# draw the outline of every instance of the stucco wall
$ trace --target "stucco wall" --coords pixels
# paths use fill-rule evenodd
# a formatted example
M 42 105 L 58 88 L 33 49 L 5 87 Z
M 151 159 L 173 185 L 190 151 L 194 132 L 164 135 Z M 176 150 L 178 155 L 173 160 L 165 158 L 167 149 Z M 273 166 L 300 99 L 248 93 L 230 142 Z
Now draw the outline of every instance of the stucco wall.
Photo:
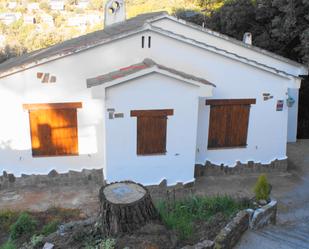
M 178 182 L 184 182 L 193 180 L 194 171 L 198 105 L 198 87 L 190 85 L 181 81 L 155 73 L 148 75 L 107 89 L 106 98 L 106 108 L 115 108 L 115 113 L 124 113 L 124 118 L 108 119 L 108 114 L 105 112 L 106 120 L 106 153 L 107 165 L 106 176 L 109 181 L 122 180 L 130 179 L 147 184 L 157 184 L 163 179 L 167 179 L 168 184 L 174 184 Z M 136 153 L 137 144 L 137 118 L 130 116 L 130 110 L 148 110 L 150 109 L 174 109 L 174 116 L 168 116 L 167 125 L 167 153 L 163 155 L 138 156 Z
M 93 99 L 91 95 L 91 90 L 86 88 L 86 79 L 100 75 L 128 65 L 140 62 L 146 57 L 147 50 L 142 50 L 139 45 L 140 37 L 132 37 L 125 40 L 114 41 L 114 43 L 92 49 L 38 66 L 0 79 L 0 113 L 1 117 L 0 128 L 0 173 L 4 170 L 19 175 L 22 173 L 31 174 L 47 174 L 51 169 L 55 169 L 59 172 L 66 172 L 69 170 L 80 170 L 84 168 L 102 168 L 104 165 L 104 124 L 103 120 L 104 106 L 104 101 Z M 59 102 L 82 102 L 83 106 L 78 112 L 78 124 L 79 156 L 49 157 L 33 158 L 31 152 L 31 142 L 28 112 L 23 110 L 22 105 L 26 103 L 56 103 Z M 57 78 L 57 83 L 42 84 L 40 79 L 37 79 L 37 72 L 49 73 Z M 128 47 L 136 47 L 136 50 L 128 50 Z
M 289 88 L 288 91 L 288 96 L 292 97 L 295 101 L 294 105 L 293 106 L 289 108 L 288 113 L 288 138 L 287 136 L 288 142 L 296 142 L 297 138 L 297 133 L 298 117 L 298 113 L 299 95 L 299 89 L 293 89 Z
M 252 161 L 264 163 L 269 163 L 276 159 L 282 159 L 286 158 L 287 127 L 288 119 L 288 109 L 285 103 L 283 111 L 277 113 L 276 108 L 277 100 L 286 100 L 288 86 L 292 84 L 291 80 L 256 68 L 254 67 L 199 48 L 193 47 L 188 44 L 175 41 L 157 34 L 152 34 L 153 40 L 152 57 L 159 63 L 163 63 L 170 65 L 180 70 L 185 70 L 205 78 L 216 85 L 216 87 L 213 92 L 213 99 L 240 98 L 256 98 L 256 104 L 251 107 L 248 136 L 248 147 L 241 149 L 207 150 L 209 110 L 209 106 L 205 106 L 205 98 L 201 98 L 199 104 L 199 119 L 196 154 L 196 162 L 202 164 L 208 160 L 215 164 L 223 164 L 234 167 L 237 161 L 245 162 Z M 263 93 L 268 93 L 274 98 L 266 101 L 263 100 Z M 159 51 L 167 51 L 165 54 Z
M 294 83 L 290 80 L 225 57 L 152 32 L 146 32 L 130 37 L 32 68 L 10 76 L 0 79 L 1 108 L 0 112 L 2 119 L 0 123 L 0 171 L 5 170 L 16 174 L 25 173 L 47 173 L 52 169 L 62 172 L 74 169 L 79 171 L 83 168 L 103 168 L 108 159 L 111 163 L 111 172 L 104 172 L 112 180 L 118 178 L 127 178 L 137 171 L 146 176 L 145 182 L 157 183 L 163 174 L 173 182 L 179 179 L 190 180 L 193 176 L 193 164 L 196 155 L 195 163 L 204 163 L 208 160 L 216 164 L 224 163 L 233 166 L 237 160 L 244 162 L 249 160 L 265 163 L 286 157 L 287 125 L 287 106 L 283 112 L 275 112 L 277 99 L 286 99 L 286 92 Z M 129 84 L 117 87 L 115 91 L 115 103 L 106 102 L 92 98 L 90 89 L 86 89 L 86 80 L 139 62 L 148 57 L 163 65 L 202 77 L 217 85 L 213 98 L 257 98 L 257 104 L 252 106 L 249 126 L 248 145 L 247 149 L 207 151 L 208 120 L 209 108 L 204 105 L 204 99 L 197 100 L 197 96 L 187 85 L 168 78 L 149 78 L 148 87 L 153 87 L 153 92 L 146 89 L 141 78 Z M 168 131 L 174 144 L 168 149 L 170 154 L 162 160 L 158 157 L 151 160 L 151 164 L 157 174 L 156 177 L 151 176 L 143 165 L 148 164 L 147 158 L 137 158 L 129 156 L 128 148 L 124 147 L 124 158 L 119 158 L 121 154 L 113 150 L 110 159 L 104 157 L 106 149 L 113 147 L 104 142 L 111 143 L 110 135 L 122 146 L 120 140 L 126 138 L 136 140 L 133 132 L 129 134 L 133 137 L 119 136 L 110 125 L 106 129 L 113 129 L 105 135 L 104 115 L 109 104 L 119 105 L 115 111 L 126 112 L 125 119 L 112 120 L 113 124 L 124 122 L 129 125 L 129 129 L 133 129 L 136 118 L 128 118 L 129 107 L 137 109 L 144 108 L 172 108 L 185 110 L 176 125 L 187 129 L 188 135 L 183 135 L 190 143 L 182 145 L 179 130 L 176 126 L 175 116 L 170 118 Z M 83 102 L 83 108 L 78 110 L 79 156 L 32 158 L 28 113 L 21 108 L 24 103 L 51 103 L 53 102 Z M 57 82 L 53 84 L 42 84 L 36 77 L 37 72 L 49 73 L 57 77 Z M 152 47 L 141 49 L 141 35 L 152 35 Z M 133 171 L 129 173 L 129 168 L 122 169 L 126 159 L 134 160 Z M 271 100 L 263 101 L 262 93 L 269 93 L 275 97 Z M 179 122 L 183 119 L 191 120 L 191 124 Z M 117 102 L 118 94 L 125 98 Z M 131 144 L 131 153 L 137 147 Z M 197 125 L 197 112 L 199 112 L 199 124 Z M 167 162 L 173 168 L 166 168 Z M 192 139 L 197 147 L 192 147 Z M 142 91 L 145 97 L 140 99 Z M 130 92 L 131 97 L 125 96 Z

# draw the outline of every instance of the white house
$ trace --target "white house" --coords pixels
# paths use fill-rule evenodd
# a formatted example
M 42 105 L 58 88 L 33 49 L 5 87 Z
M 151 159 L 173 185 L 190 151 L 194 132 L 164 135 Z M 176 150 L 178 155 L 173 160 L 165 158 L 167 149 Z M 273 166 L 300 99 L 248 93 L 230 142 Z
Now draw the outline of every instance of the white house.
M 28 2 L 27 7 L 28 12 L 36 11 L 40 9 L 39 3 L 37 2 L 31 2 L 33 3 L 29 3 Z
M 23 18 L 23 20 L 25 24 L 35 24 L 36 23 L 36 19 L 34 15 L 24 15 Z
M 8 9 L 13 9 L 17 8 L 18 4 L 17 2 L 11 1 L 10 3 L 9 1 L 7 5 Z
M 6 40 L 6 36 L 4 35 L 0 35 L 0 49 L 4 48 L 5 46 Z
M 52 16 L 48 14 L 43 14 L 39 17 L 41 17 L 42 23 L 46 24 L 50 27 L 54 27 L 54 21 Z
M 87 8 L 89 4 L 89 0 L 79 0 L 77 4 L 77 7 L 81 9 L 86 9 Z
M 124 2 L 111 0 L 106 4 L 105 29 L 92 33 L 7 61 L 0 65 L 0 113 L 3 118 L 0 123 L 0 169 L 19 174 L 35 173 L 46 174 L 52 169 L 62 172 L 87 168 L 103 168 L 105 180 L 112 181 L 128 179 L 147 184 L 156 184 L 165 178 L 169 184 L 194 180 L 195 165 L 208 161 L 217 165 L 223 164 L 233 168 L 238 161 L 245 164 L 249 161 L 266 164 L 286 158 L 286 142 L 296 140 L 297 110 L 297 97 L 302 75 L 308 75 L 308 70 L 305 66 L 248 44 L 251 39 L 242 42 L 178 19 L 163 12 L 144 14 L 125 21 Z
M 0 22 L 2 22 L 7 25 L 9 25 L 20 19 L 22 15 L 20 12 L 15 12 L 17 13 L 4 13 L 0 14 Z
M 56 10 L 60 11 L 64 10 L 65 3 L 64 0 L 50 0 L 49 3 L 50 7 L 52 10 Z
M 87 21 L 85 16 L 83 15 L 75 15 L 77 16 L 69 17 L 67 21 L 67 26 L 72 27 L 79 27 L 86 26 Z

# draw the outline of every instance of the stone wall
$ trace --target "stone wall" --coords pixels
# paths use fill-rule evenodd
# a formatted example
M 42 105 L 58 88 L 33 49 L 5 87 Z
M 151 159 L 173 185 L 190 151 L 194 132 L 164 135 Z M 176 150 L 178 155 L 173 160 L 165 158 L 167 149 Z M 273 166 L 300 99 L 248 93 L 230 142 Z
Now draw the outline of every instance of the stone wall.
M 244 164 L 240 162 L 236 162 L 238 163 L 233 167 L 224 166 L 223 164 L 219 166 L 219 165 L 212 164 L 212 163 L 208 161 L 203 165 L 199 165 L 201 164 L 195 166 L 195 171 L 194 175 L 195 177 L 210 176 L 227 175 L 236 174 L 259 173 L 276 172 L 282 172 L 287 171 L 288 163 L 287 159 L 283 159 L 285 160 L 275 160 L 268 164 L 255 163 L 252 161 L 247 162 L 249 163 Z
M 98 169 L 88 170 L 84 169 L 80 172 L 74 171 L 70 171 L 67 173 L 63 173 L 61 174 L 54 170 L 53 170 L 47 175 L 28 175 L 22 174 L 21 177 L 16 177 L 12 174 L 5 173 L 4 171 L 2 176 L 0 176 L 0 190 L 7 189 L 15 189 L 27 187 L 31 187 L 42 188 L 52 186 L 71 186 L 86 185 L 95 184 L 102 185 L 104 181 L 103 180 L 103 173 L 102 169 Z
M 249 225 L 249 214 L 248 212 L 243 210 L 243 211 L 238 212 L 236 216 L 232 219 L 232 221 L 225 226 L 216 237 L 214 243 L 215 241 L 215 245 L 214 248 L 217 249 L 231 249 L 239 240 L 245 231 L 248 229 Z
M 254 230 L 260 229 L 269 224 L 276 224 L 277 206 L 277 201 L 275 200 L 271 200 L 268 204 L 257 209 L 253 212 L 251 217 L 250 220 L 250 228 Z

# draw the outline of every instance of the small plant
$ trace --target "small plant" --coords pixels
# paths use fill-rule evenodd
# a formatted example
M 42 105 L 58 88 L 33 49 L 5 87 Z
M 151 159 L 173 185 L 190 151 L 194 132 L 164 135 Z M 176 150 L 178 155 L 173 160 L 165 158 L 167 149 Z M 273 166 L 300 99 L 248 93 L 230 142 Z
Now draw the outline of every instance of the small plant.
M 42 243 L 44 236 L 42 235 L 33 235 L 31 238 L 31 245 L 34 247 L 38 246 L 36 245 L 42 244 Z
M 181 239 L 186 239 L 190 237 L 193 233 L 193 221 L 203 220 L 208 221 L 217 214 L 221 213 L 228 218 L 233 215 L 238 211 L 244 208 L 248 208 L 247 203 L 243 202 L 237 202 L 232 198 L 228 196 L 216 196 L 214 197 L 192 197 L 186 200 L 182 201 L 177 201 L 173 203 L 163 202 L 158 202 L 157 208 L 165 224 L 170 228 L 176 230 L 179 234 Z
M 42 232 L 41 233 L 46 236 L 47 236 L 52 233 L 56 232 L 58 228 L 59 223 L 60 224 L 59 220 L 54 220 L 44 226 L 42 229 Z
M 271 187 L 267 180 L 267 178 L 265 174 L 261 174 L 258 179 L 254 188 L 255 197 L 257 201 L 264 200 L 268 201 L 270 198 Z
M 84 248 L 85 249 L 114 249 L 116 244 L 116 240 L 111 238 L 109 238 L 107 239 L 98 241 L 94 243 L 93 241 L 87 242 Z
M 21 236 L 28 235 L 32 235 L 32 234 L 35 230 L 37 226 L 37 221 L 30 216 L 29 214 L 25 213 L 21 213 L 17 220 L 10 228 L 10 235 L 13 240 L 20 238 Z
M 5 232 L 9 231 L 10 226 L 17 220 L 19 214 L 18 213 L 18 212 L 7 210 L 3 210 L 5 211 L 0 211 L 0 228 Z
M 16 248 L 15 244 L 11 241 L 7 241 L 6 243 L 1 246 L 0 245 L 0 249 L 16 249 Z
M 98 248 L 99 249 L 114 249 L 116 244 L 116 243 L 115 239 L 114 239 L 109 238 L 101 242 Z

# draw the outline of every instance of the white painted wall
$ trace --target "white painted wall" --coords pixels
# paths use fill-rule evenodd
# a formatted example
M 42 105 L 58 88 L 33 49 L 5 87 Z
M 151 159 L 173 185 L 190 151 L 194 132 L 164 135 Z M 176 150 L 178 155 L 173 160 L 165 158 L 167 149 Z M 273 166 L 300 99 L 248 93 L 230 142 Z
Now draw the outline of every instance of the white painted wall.
M 292 97 L 295 101 L 294 105 L 293 106 L 288 108 L 288 142 L 296 142 L 297 138 L 297 132 L 298 116 L 298 112 L 299 94 L 299 89 L 295 89 L 289 88 L 288 91 L 288 96 Z
M 147 184 L 157 184 L 163 179 L 167 179 L 168 184 L 174 184 L 178 182 L 184 182 L 193 180 L 195 157 L 195 148 L 196 144 L 198 105 L 199 87 L 168 77 L 153 72 L 152 74 L 118 85 L 106 89 L 106 108 L 115 108 L 116 113 L 124 113 L 124 118 L 108 119 L 108 112 L 105 113 L 106 119 L 106 141 L 107 171 L 106 176 L 109 181 L 113 181 L 126 180 L 130 179 Z M 167 153 L 163 155 L 138 156 L 136 153 L 137 144 L 137 118 L 130 116 L 130 110 L 150 110 L 152 109 L 174 109 L 174 116 L 168 116 L 167 127 Z
M 199 121 L 196 154 L 196 162 L 203 164 L 207 160 L 217 164 L 224 164 L 230 166 L 234 166 L 237 161 L 246 162 L 250 160 L 257 162 L 268 163 L 276 159 L 281 159 L 286 158 L 287 126 L 288 111 L 285 104 L 283 112 L 276 112 L 276 104 L 277 100 L 286 100 L 288 86 L 296 84 L 289 79 L 261 70 L 249 65 L 204 50 L 199 48 L 193 47 L 187 44 L 175 41 L 157 34 L 153 34 L 152 58 L 159 63 L 163 63 L 170 65 L 179 70 L 189 71 L 191 73 L 205 78 L 216 85 L 216 87 L 213 92 L 213 99 L 230 98 L 256 98 L 257 104 L 252 106 L 249 125 L 248 144 L 247 148 L 243 149 L 207 150 L 208 131 L 209 109 L 205 104 L 205 99 L 200 100 L 199 111 Z M 273 100 L 263 101 L 263 93 L 269 93 L 273 96 Z M 164 54 L 159 51 L 166 51 Z
M 86 88 L 86 79 L 100 75 L 132 64 L 141 62 L 147 55 L 147 50 L 140 49 L 140 37 L 132 37 L 125 40 L 116 41 L 112 44 L 109 44 L 44 64 L 0 79 L 0 113 L 1 117 L 0 128 L 0 173 L 4 170 L 19 175 L 22 173 L 31 174 L 47 174 L 50 170 L 55 169 L 60 172 L 66 172 L 69 170 L 80 170 L 84 168 L 102 168 L 104 165 L 104 140 L 105 136 L 103 119 L 104 107 L 104 101 L 93 99 L 91 95 L 91 90 Z M 83 102 L 83 107 L 78 112 L 79 156 L 49 157 L 33 158 L 31 151 L 31 142 L 28 112 L 23 110 L 22 105 L 28 103 L 56 103 L 58 102 Z M 57 82 L 53 84 L 42 84 L 40 80 L 36 78 L 37 72 L 49 73 L 57 77 Z M 128 50 L 129 46 L 136 49 Z

